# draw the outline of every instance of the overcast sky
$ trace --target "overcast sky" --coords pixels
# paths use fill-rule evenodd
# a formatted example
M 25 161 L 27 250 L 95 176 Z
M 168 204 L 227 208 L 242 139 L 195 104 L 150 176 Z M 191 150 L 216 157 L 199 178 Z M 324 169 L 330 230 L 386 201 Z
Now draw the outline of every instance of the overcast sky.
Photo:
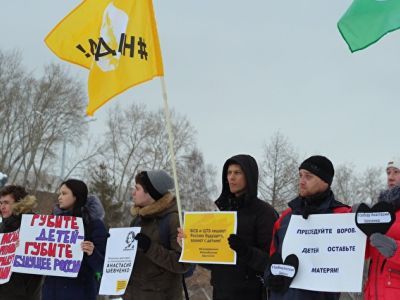
M 400 156 L 399 120 L 400 114 L 399 106 L 400 32 L 391 33 L 376 44 L 359 53 L 351 54 L 335 25 L 352 1 L 348 0 L 337 1 L 323 0 L 272 1 L 268 0 L 239 1 L 231 0 L 166 0 L 154 0 L 170 106 L 188 117 L 197 131 L 198 144 L 208 162 L 220 169 L 225 159 L 234 154 L 248 153 L 260 160 L 262 145 L 278 130 L 290 140 L 302 157 L 314 154 L 325 154 L 336 164 L 351 162 L 361 171 L 370 166 L 383 166 L 394 156 Z M 24 65 L 40 75 L 43 65 L 53 62 L 69 65 L 55 57 L 42 41 L 49 31 L 71 10 L 81 1 L 75 0 L 3 1 L 0 13 L 0 46 L 2 50 L 18 49 L 22 52 Z M 136 101 L 148 103 L 151 108 L 163 107 L 159 79 L 150 82 L 131 89 L 108 103 L 95 114 L 97 121 L 90 125 L 97 130 L 103 129 L 108 109 L 119 103 L 123 105 Z M 71 64 L 69 70 L 86 81 L 88 71 Z

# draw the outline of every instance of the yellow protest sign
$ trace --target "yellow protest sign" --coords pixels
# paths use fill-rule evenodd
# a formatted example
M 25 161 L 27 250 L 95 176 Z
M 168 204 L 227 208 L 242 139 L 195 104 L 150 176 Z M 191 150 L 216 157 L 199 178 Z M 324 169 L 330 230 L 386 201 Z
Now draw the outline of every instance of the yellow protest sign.
M 181 262 L 201 263 L 220 264 L 236 264 L 236 252 L 230 248 L 227 240 L 230 234 L 236 233 L 237 225 L 237 221 L 236 212 L 186 212 L 184 222 L 184 231 L 187 237 L 183 239 L 182 252 L 180 259 Z

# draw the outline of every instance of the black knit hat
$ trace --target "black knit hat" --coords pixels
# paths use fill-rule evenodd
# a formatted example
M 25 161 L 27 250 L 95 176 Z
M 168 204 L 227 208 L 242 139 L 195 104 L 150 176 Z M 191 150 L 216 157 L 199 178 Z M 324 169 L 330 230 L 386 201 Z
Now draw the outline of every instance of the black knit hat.
M 323 156 L 315 155 L 317 156 L 312 156 L 303 161 L 298 170 L 302 169 L 306 170 L 312 173 L 330 185 L 331 185 L 334 175 L 334 168 L 332 162 L 327 158 Z
M 158 200 L 162 198 L 165 194 L 174 188 L 174 182 L 172 178 L 169 174 L 162 170 L 153 170 L 149 171 L 143 171 L 137 174 L 135 178 L 136 183 L 141 185 L 144 189 L 154 200 Z
M 85 206 L 87 199 L 88 194 L 88 190 L 87 186 L 83 181 L 75 179 L 69 179 L 60 184 L 67 186 L 72 192 L 76 199 L 76 203 L 75 201 L 74 206 L 75 209 L 79 209 Z

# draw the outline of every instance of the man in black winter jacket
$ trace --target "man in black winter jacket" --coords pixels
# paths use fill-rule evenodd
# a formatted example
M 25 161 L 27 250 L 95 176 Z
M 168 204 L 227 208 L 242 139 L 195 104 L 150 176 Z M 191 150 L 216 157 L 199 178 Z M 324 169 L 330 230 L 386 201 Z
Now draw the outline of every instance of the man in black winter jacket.
M 257 196 L 258 184 L 258 167 L 254 158 L 248 155 L 236 155 L 226 161 L 223 168 L 222 181 L 222 193 L 215 202 L 218 208 L 222 211 L 237 211 L 237 234 L 234 234 L 229 237 L 229 245 L 237 254 L 237 261 L 236 265 L 206 265 L 211 271 L 211 283 L 213 287 L 213 300 L 258 300 L 263 299 L 264 291 L 263 283 L 261 279 L 269 258 L 268 254 L 272 236 L 273 225 L 277 218 L 277 213 L 269 204 L 261 200 Z

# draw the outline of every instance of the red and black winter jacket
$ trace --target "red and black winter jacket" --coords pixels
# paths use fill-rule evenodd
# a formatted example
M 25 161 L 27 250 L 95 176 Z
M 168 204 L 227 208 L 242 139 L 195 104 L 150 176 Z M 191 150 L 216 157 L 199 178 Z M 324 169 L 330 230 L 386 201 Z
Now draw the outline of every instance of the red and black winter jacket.
M 282 253 L 282 246 L 290 220 L 292 215 L 304 215 L 306 208 L 305 204 L 307 200 L 304 198 L 298 197 L 288 203 L 289 208 L 284 211 L 279 219 L 274 223 L 273 236 L 270 249 L 270 255 L 274 254 L 275 252 Z M 305 299 L 310 300 L 338 300 L 340 297 L 340 293 L 324 292 L 320 292 L 289 288 L 288 291 L 283 294 L 272 292 L 270 299 L 275 300 L 301 300 Z M 336 200 L 331 190 L 330 189 L 324 193 L 322 199 L 318 200 L 318 205 L 314 206 L 311 214 L 347 213 L 351 212 L 351 207 L 348 206 Z
M 389 237 L 395 240 L 397 245 L 397 249 L 394 255 L 390 258 L 386 258 L 374 247 L 370 245 L 369 241 L 367 242 L 366 255 L 366 259 L 370 259 L 369 273 L 364 292 L 364 299 L 389 300 L 399 299 L 400 295 L 400 208 L 396 212 L 396 220 L 386 234 Z

